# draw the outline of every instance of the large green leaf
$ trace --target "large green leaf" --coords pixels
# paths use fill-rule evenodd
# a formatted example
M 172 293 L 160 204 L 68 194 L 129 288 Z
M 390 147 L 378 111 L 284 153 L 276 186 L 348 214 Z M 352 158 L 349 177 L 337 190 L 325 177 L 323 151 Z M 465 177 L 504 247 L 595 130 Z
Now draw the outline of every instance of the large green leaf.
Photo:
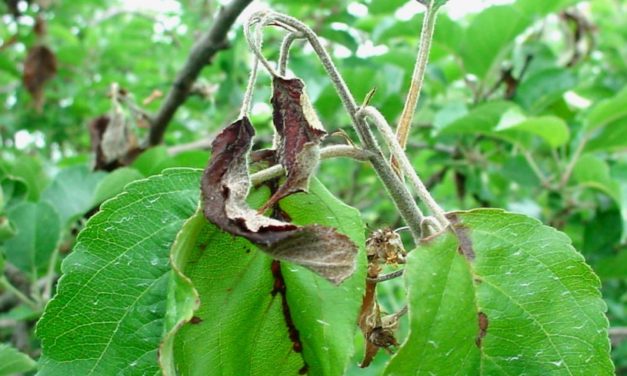
M 45 202 L 34 203 L 24 202 L 13 207 L 7 212 L 8 218 L 15 229 L 15 235 L 5 242 L 7 260 L 25 272 L 34 274 L 47 268 L 49 260 L 57 245 L 60 236 L 61 224 L 58 214 L 52 206 Z
M 461 54 L 467 72 L 477 75 L 483 81 L 489 73 L 495 70 L 502 58 L 511 48 L 517 35 L 524 31 L 531 21 L 525 14 L 510 6 L 492 6 L 483 11 L 472 19 L 471 23 L 466 31 Z
M 608 322 L 604 315 L 606 307 L 599 292 L 600 283 L 582 257 L 572 246 L 567 236 L 530 218 L 493 209 L 454 213 L 451 217 L 454 223 L 453 229 L 426 240 L 408 258 L 406 281 L 408 287 L 409 310 L 411 333 L 386 370 L 387 375 L 549 375 L 613 375 L 613 366 L 609 358 Z
M 88 211 L 93 205 L 93 197 L 99 182 L 107 175 L 103 172 L 91 172 L 87 166 L 75 166 L 60 171 L 51 184 L 42 194 L 42 200 L 47 201 L 56 208 L 64 226 L 70 220 Z
M 272 260 L 244 239 L 236 239 L 201 220 L 191 219 L 180 234 L 174 247 L 173 262 L 189 279 L 182 278 L 172 287 L 169 299 L 171 309 L 176 308 L 177 319 L 168 320 L 170 329 L 187 320 L 171 343 L 167 339 L 162 350 L 164 366 L 168 370 L 178 369 L 181 374 L 293 375 L 303 368 L 303 358 L 311 375 L 343 375 L 353 351 L 353 341 L 365 276 L 365 263 L 363 247 L 356 274 L 337 287 L 307 269 L 286 263 L 281 263 L 281 271 L 286 289 L 287 303 L 274 289 L 277 283 L 272 268 Z M 303 225 L 315 223 L 336 227 L 358 244 L 364 245 L 364 226 L 357 211 L 344 205 L 330 194 L 320 183 L 313 180 L 308 194 L 293 195 L 281 201 L 280 207 L 295 223 Z M 293 333 L 287 330 L 285 314 L 288 308 L 293 326 L 300 334 L 299 338 L 302 354 L 294 352 Z M 250 201 L 253 206 L 262 204 L 268 196 L 267 192 L 259 191 Z M 199 308 L 194 305 L 196 294 L 189 283 L 195 287 L 200 301 Z M 178 307 L 186 307 L 181 312 Z
M 25 354 L 21 353 L 9 345 L 4 344 L 0 344 L 0 376 L 10 376 L 27 372 L 34 370 L 36 367 L 36 362 Z
M 199 171 L 187 169 L 167 170 L 161 175 L 129 184 L 124 193 L 102 205 L 101 211 L 90 219 L 78 238 L 74 250 L 62 263 L 63 276 L 59 283 L 57 295 L 47 306 L 44 314 L 37 327 L 37 334 L 42 341 L 41 375 L 74 375 L 155 374 L 159 372 L 157 361 L 157 349 L 161 340 L 167 288 L 170 275 L 168 261 L 169 249 L 185 220 L 195 212 L 199 195 Z

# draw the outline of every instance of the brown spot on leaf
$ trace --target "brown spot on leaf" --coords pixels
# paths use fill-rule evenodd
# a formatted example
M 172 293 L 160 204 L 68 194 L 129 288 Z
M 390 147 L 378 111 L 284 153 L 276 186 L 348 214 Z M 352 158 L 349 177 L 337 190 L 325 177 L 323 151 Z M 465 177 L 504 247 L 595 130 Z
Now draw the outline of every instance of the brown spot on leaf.
M 237 236 L 241 236 L 256 244 L 265 252 L 276 259 L 292 262 L 306 267 L 337 284 L 350 276 L 354 270 L 357 247 L 349 238 L 332 228 L 319 225 L 299 226 L 283 221 L 263 216 L 248 206 L 246 200 L 250 186 L 248 172 L 247 157 L 251 147 L 254 130 L 248 118 L 244 117 L 224 129 L 215 139 L 212 145 L 212 157 L 203 175 L 201 186 L 204 214 L 207 219 L 223 230 Z
M 487 333 L 488 325 L 489 324 L 487 315 L 483 312 L 479 312 L 478 314 L 478 318 L 479 332 L 476 338 L 476 343 L 477 347 L 481 348 L 483 338 L 484 338 Z
M 196 316 L 193 316 L 190 320 L 189 323 L 194 325 L 199 324 L 204 321 L 200 317 Z
M 452 226 L 453 230 L 457 236 L 459 244 L 458 247 L 458 252 L 464 256 L 469 261 L 474 261 L 475 257 L 475 253 L 474 251 L 469 228 L 464 225 L 460 222 L 459 217 L 454 213 L 448 213 L 446 216 L 449 220 Z

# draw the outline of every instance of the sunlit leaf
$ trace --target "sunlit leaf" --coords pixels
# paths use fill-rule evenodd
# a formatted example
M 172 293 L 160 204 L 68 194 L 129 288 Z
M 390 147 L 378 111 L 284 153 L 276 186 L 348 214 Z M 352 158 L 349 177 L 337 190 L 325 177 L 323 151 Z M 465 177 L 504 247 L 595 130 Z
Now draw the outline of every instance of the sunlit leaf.
M 604 313 L 606 307 L 599 292 L 600 282 L 585 263 L 583 258 L 571 245 L 567 236 L 528 217 L 491 209 L 484 209 L 450 214 L 454 229 L 425 240 L 418 249 L 410 253 L 407 266 L 406 282 L 409 289 L 409 311 L 411 330 L 409 336 L 386 370 L 387 375 L 469 374 L 478 375 L 511 374 L 579 374 L 612 375 L 614 370 L 609 355 L 610 348 L 607 336 L 608 323 Z

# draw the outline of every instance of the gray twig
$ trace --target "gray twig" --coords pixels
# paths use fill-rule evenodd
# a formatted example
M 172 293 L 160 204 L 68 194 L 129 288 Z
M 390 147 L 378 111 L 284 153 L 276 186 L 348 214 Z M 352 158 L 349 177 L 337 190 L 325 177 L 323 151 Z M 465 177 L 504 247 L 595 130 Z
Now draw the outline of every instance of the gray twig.
M 242 11 L 250 4 L 253 0 L 234 0 L 220 10 L 211 28 L 194 46 L 186 62 L 179 72 L 163 103 L 154 118 L 150 130 L 146 146 L 153 146 L 161 143 L 167 127 L 177 110 L 185 101 L 193 84 L 198 77 L 201 71 L 219 51 L 227 47 L 227 34 L 233 24 Z

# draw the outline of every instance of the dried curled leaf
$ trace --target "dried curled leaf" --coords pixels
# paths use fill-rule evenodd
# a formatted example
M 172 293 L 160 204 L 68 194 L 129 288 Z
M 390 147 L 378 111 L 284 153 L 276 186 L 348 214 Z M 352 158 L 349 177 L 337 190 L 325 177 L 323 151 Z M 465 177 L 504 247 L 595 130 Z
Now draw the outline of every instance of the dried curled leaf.
M 260 211 L 264 210 L 272 206 L 282 198 L 293 193 L 307 190 L 310 178 L 318 164 L 320 156 L 319 145 L 321 141 L 327 134 L 319 120 L 304 90 L 304 83 L 299 79 L 284 79 L 276 76 L 273 80 L 273 95 L 272 99 L 273 111 L 273 121 L 277 134 L 277 149 L 280 162 L 287 172 L 287 178 L 285 182 L 268 201 Z
M 244 237 L 259 246 L 272 257 L 305 266 L 334 283 L 339 284 L 354 272 L 357 246 L 346 236 L 331 228 L 318 225 L 301 227 L 261 215 L 247 205 L 246 200 L 250 187 L 247 160 L 251 147 L 254 130 L 248 118 L 244 117 L 224 129 L 215 139 L 212 145 L 212 157 L 203 175 L 201 186 L 204 214 L 207 219 L 223 230 L 235 235 Z
M 92 120 L 89 124 L 89 131 L 91 140 L 92 150 L 95 156 L 95 170 L 101 170 L 110 171 L 122 166 L 129 165 L 141 151 L 137 144 L 137 140 L 135 136 L 128 128 L 126 121 L 121 113 L 114 112 L 108 115 L 102 115 Z
M 46 83 L 56 75 L 57 69 L 57 62 L 55 54 L 45 45 L 36 45 L 29 50 L 24 64 L 23 81 L 25 86 L 35 101 L 35 106 L 38 111 L 42 109 L 44 101 L 43 98 L 43 90 Z

